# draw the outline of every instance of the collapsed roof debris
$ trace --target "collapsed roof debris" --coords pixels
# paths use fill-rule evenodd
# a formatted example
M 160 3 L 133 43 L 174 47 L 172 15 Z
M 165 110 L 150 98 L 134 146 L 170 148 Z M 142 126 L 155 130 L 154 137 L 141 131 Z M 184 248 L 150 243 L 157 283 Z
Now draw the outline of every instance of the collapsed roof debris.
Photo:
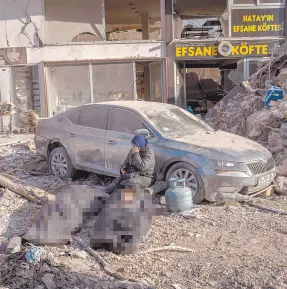
M 25 125 L 31 128 L 35 129 L 38 121 L 39 120 L 39 116 L 35 111 L 31 110 L 26 110 L 28 111 L 24 111 L 23 114 L 25 117 L 24 116 L 24 121 Z
M 286 177 L 286 184 L 287 182 L 287 144 L 287 54 L 286 53 L 268 61 L 268 63 L 261 68 L 246 81 L 236 87 L 227 95 L 214 107 L 208 113 L 206 119 L 209 124 L 215 129 L 222 130 L 246 137 L 258 142 L 266 147 L 272 153 L 278 167 L 277 174 Z M 277 96 L 270 100 L 269 97 L 272 93 Z M 279 96 L 283 90 L 283 96 Z
M 0 101 L 0 116 L 5 116 L 12 115 L 16 113 L 16 106 L 14 104 L 5 102 L 6 101 Z

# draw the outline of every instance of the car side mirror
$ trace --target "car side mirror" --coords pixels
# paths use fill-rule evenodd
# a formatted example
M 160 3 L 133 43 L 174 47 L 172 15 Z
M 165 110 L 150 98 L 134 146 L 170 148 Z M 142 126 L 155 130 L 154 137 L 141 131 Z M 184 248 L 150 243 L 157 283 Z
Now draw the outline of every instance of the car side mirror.
M 135 131 L 135 135 L 143 135 L 146 139 L 147 137 L 147 139 L 152 137 L 152 136 L 148 130 L 146 129 L 139 129 Z

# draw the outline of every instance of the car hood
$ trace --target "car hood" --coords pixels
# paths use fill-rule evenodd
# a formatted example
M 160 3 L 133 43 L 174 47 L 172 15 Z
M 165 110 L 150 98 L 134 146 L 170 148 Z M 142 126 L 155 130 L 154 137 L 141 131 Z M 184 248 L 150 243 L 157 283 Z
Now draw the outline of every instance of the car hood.
M 210 159 L 217 159 L 229 161 L 244 162 L 248 162 L 260 159 L 262 157 L 271 158 L 271 153 L 261 145 L 257 143 L 246 138 L 242 137 L 229 133 L 221 131 L 217 131 L 213 133 L 200 133 L 192 135 L 187 135 L 183 137 L 174 139 L 168 139 L 167 146 L 178 149 L 194 153 L 200 155 L 204 156 Z

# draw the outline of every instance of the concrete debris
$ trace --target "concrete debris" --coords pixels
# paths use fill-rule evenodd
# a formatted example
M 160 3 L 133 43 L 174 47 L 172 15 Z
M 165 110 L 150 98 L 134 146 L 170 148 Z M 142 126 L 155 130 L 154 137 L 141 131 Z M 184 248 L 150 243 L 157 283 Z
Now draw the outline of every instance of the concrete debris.
M 0 238 L 0 253 L 3 252 L 7 251 L 6 250 L 7 245 L 9 241 L 8 238 L 7 238 L 3 236 L 3 237 Z
M 16 106 L 14 104 L 5 102 L 4 101 L 0 101 L 0 116 L 7 116 L 15 114 L 17 110 L 16 111 Z
M 48 289 L 56 289 L 57 287 L 54 281 L 53 280 L 55 276 L 54 274 L 50 274 L 48 273 L 44 275 L 42 279 L 43 283 L 45 284 Z
M 71 251 L 70 255 L 75 258 L 86 259 L 88 255 L 85 251 L 81 250 L 76 250 L 72 252 Z
M 281 176 L 277 176 L 275 180 L 275 191 L 280 194 L 285 195 L 287 196 L 287 177 Z
M 240 283 L 245 287 L 255 283 L 259 288 L 267 287 L 285 288 L 284 278 L 287 274 L 284 239 L 281 234 L 287 224 L 287 218 L 265 212 L 261 209 L 238 205 L 235 201 L 232 205 L 208 205 L 197 207 L 198 211 L 186 216 L 168 214 L 163 204 L 161 214 L 154 221 L 139 249 L 139 254 L 127 255 L 117 255 L 104 250 L 95 251 L 113 268 L 107 266 L 104 269 L 92 255 L 84 259 L 72 256 L 73 252 L 80 256 L 82 250 L 89 246 L 90 234 L 98 219 L 97 215 L 90 218 L 90 211 L 85 212 L 86 223 L 73 236 L 86 245 L 80 245 L 72 239 L 63 246 L 44 246 L 46 253 L 41 256 L 41 262 L 34 265 L 26 261 L 26 253 L 33 247 L 31 243 L 22 242 L 21 251 L 14 254 L 0 251 L 0 289 L 17 289 L 21 288 L 44 289 L 48 288 L 43 281 L 52 281 L 50 285 L 65 289 L 85 289 L 89 288 L 102 289 L 114 289 L 118 288 L 141 289 L 155 288 L 159 289 L 172 288 L 172 284 L 185 288 L 196 288 L 201 289 L 213 286 L 217 288 L 236 288 Z M 32 188 L 45 197 L 47 193 L 60 197 L 64 188 L 68 188 L 76 182 L 63 180 L 54 175 L 30 175 L 24 168 L 24 164 L 36 155 L 25 146 L 9 146 L 0 147 L 0 174 L 13 176 L 24 181 L 20 182 L 28 191 Z M 6 189 L 0 200 L 0 239 L 6 248 L 10 236 L 21 236 L 31 228 L 44 207 L 29 201 Z M 287 211 L 287 196 L 274 195 L 267 198 L 254 199 L 259 205 L 279 211 Z M 166 251 L 158 253 L 141 253 L 164 247 L 170 249 L 176 245 L 189 249 L 191 242 L 194 253 L 178 253 Z M 83 177 L 80 181 L 82 185 L 86 184 L 91 188 L 108 182 L 108 178 L 91 175 L 88 179 Z M 83 201 L 83 207 L 90 189 L 78 191 L 75 185 L 75 191 Z M 52 213 L 51 222 L 41 222 L 42 228 L 53 223 L 55 209 Z M 245 259 L 235 258 L 232 249 L 236 248 L 238 255 L 244 255 Z M 60 219 L 64 218 L 60 207 L 54 206 Z M 133 281 L 117 279 L 121 276 L 132 276 Z M 66 199 L 69 205 L 80 199 Z M 221 235 L 220 249 L 218 252 L 218 240 Z M 147 281 L 150 285 L 144 286 L 142 280 Z M 46 279 L 42 280 L 45 274 L 50 274 Z M 37 237 L 45 236 L 45 231 Z M 279 246 L 269 246 L 274 242 Z M 68 216 L 74 213 L 66 211 Z M 275 270 L 277 278 L 273 279 Z M 114 272 L 115 278 L 109 274 Z M 250 246 L 246 246 L 246 239 Z
M 45 289 L 45 287 L 41 285 L 37 285 L 34 289 Z
M 35 130 L 37 124 L 39 119 L 41 118 L 39 116 L 35 111 L 31 110 L 26 110 L 28 111 L 24 111 L 23 114 L 24 116 L 23 121 L 26 127 L 31 128 L 29 129 Z
M 280 167 L 279 171 L 281 175 L 287 176 L 287 170 L 282 168 L 283 162 L 287 155 L 287 93 L 283 99 L 271 100 L 268 104 L 271 108 L 267 108 L 264 103 L 269 92 L 270 88 L 275 89 L 274 86 L 278 87 L 277 91 L 281 89 L 287 91 L 287 56 L 283 55 L 270 61 L 247 80 L 233 90 L 228 94 L 215 106 L 209 111 L 206 117 L 206 121 L 215 129 L 222 130 L 246 137 L 258 142 L 266 147 L 272 153 L 277 165 Z
M 21 251 L 21 247 L 22 241 L 21 237 L 13 237 L 9 242 L 6 249 L 7 253 L 9 253 L 13 254 L 17 253 Z

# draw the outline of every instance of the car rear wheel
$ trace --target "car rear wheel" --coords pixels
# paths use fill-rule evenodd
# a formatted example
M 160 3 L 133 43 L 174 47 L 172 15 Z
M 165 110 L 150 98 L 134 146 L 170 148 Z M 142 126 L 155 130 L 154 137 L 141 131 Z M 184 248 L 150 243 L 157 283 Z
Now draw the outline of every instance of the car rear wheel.
M 59 147 L 52 150 L 52 151 L 49 157 L 50 168 L 52 173 L 55 175 L 59 175 L 62 178 L 72 178 L 75 174 L 75 169 L 72 164 L 69 156 L 67 152 L 64 147 Z
M 172 178 L 184 178 L 186 182 L 186 186 L 191 190 L 193 196 L 193 200 L 196 204 L 200 203 L 205 199 L 204 188 L 203 182 L 201 177 L 196 168 L 189 164 L 184 162 L 180 162 L 175 164 L 167 171 L 166 178 L 167 181 L 171 179 Z

